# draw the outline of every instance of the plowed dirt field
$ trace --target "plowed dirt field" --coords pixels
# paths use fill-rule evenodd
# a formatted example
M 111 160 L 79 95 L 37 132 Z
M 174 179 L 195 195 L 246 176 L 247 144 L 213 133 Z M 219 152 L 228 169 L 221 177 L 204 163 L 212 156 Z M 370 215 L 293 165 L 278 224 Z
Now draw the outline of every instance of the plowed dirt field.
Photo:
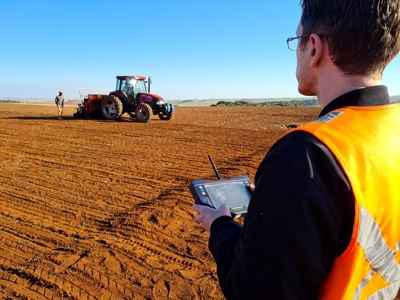
M 178 108 L 175 119 L 167 122 L 154 118 L 150 124 L 135 123 L 127 119 L 117 122 L 94 120 L 73 120 L 71 108 L 67 108 L 66 119 L 56 120 L 56 108 L 51 106 L 0 104 L 0 298 L 27 299 L 222 299 L 215 272 L 215 266 L 207 247 L 207 234 L 194 220 L 193 201 L 187 187 L 191 180 L 197 178 L 210 178 L 212 174 L 206 154 L 212 155 L 223 176 L 249 175 L 253 180 L 258 164 L 274 141 L 287 131 L 285 124 L 307 121 L 318 115 L 316 108 Z

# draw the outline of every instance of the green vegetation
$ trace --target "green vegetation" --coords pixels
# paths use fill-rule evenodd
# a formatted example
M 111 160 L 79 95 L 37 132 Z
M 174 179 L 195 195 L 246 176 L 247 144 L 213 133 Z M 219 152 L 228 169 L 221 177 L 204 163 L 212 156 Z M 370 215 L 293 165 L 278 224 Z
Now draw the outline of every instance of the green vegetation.
M 3 103 L 3 104 L 12 103 L 19 103 L 21 102 L 16 100 L 12 100 L 4 99 L 5 100 L 0 99 L 0 104 Z
M 217 106 L 250 106 L 255 107 L 276 106 L 317 106 L 319 105 L 317 100 L 315 99 L 304 99 L 302 100 L 276 100 L 261 102 L 251 102 L 242 100 L 232 101 L 218 101 L 216 104 L 210 105 L 214 107 Z
M 294 100 L 286 99 L 273 99 L 266 101 L 260 101 L 256 99 L 248 99 L 244 100 L 234 100 L 230 101 L 224 100 L 218 101 L 217 103 L 210 105 L 214 107 L 217 106 L 229 107 L 236 106 L 251 106 L 255 107 L 276 106 L 318 106 L 319 104 L 317 99 L 292 99 Z M 400 103 L 400 95 L 391 97 L 391 102 Z

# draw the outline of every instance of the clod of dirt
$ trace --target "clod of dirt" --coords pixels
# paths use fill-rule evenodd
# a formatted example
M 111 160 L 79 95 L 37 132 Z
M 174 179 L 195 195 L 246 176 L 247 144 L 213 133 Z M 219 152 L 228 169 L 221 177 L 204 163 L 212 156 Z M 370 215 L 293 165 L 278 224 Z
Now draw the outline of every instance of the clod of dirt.
M 158 225 L 159 223 L 158 219 L 153 213 L 149 218 L 149 222 L 152 224 Z

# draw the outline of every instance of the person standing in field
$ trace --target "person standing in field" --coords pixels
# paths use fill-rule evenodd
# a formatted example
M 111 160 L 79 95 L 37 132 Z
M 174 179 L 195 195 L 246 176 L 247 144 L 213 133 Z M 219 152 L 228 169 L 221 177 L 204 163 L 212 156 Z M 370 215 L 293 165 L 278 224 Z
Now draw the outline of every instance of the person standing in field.
M 395 298 L 400 288 L 400 104 L 391 104 L 387 87 L 380 84 L 384 70 L 400 51 L 400 0 L 302 0 L 302 16 L 295 36 L 287 39 L 288 47 L 296 53 L 298 89 L 302 95 L 317 96 L 322 108 L 318 119 L 291 131 L 275 143 L 262 162 L 256 174 L 254 191 L 243 227 L 235 223 L 229 210 L 224 205 L 216 209 L 195 205 L 200 224 L 210 231 L 209 246 L 217 265 L 217 275 L 224 295 L 229 299 L 333 299 L 379 299 L 390 300 Z
M 64 99 L 63 92 L 61 91 L 59 91 L 58 94 L 55 99 L 55 104 L 57 105 L 58 111 L 58 118 L 61 119 L 63 114 L 64 103 Z

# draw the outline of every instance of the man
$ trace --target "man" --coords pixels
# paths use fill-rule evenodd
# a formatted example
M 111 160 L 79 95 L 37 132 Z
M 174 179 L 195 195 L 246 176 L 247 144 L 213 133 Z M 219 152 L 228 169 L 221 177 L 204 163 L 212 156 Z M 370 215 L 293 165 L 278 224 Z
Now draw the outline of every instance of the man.
M 57 105 L 58 111 L 58 118 L 61 119 L 62 117 L 64 105 L 64 99 L 63 92 L 61 91 L 59 91 L 58 94 L 55 99 L 55 104 Z
M 243 228 L 235 223 L 226 207 L 214 209 L 203 206 L 194 206 L 199 214 L 197 219 L 210 233 L 209 247 L 216 261 L 219 281 L 224 295 L 229 299 L 394 299 L 400 286 L 400 105 L 390 104 L 387 88 L 379 85 L 384 69 L 400 50 L 400 0 L 302 0 L 302 19 L 296 37 L 288 39 L 288 43 L 296 41 L 298 90 L 304 95 L 316 95 L 322 107 L 319 119 L 290 132 L 273 146 L 259 167 L 255 179 L 255 188 Z

